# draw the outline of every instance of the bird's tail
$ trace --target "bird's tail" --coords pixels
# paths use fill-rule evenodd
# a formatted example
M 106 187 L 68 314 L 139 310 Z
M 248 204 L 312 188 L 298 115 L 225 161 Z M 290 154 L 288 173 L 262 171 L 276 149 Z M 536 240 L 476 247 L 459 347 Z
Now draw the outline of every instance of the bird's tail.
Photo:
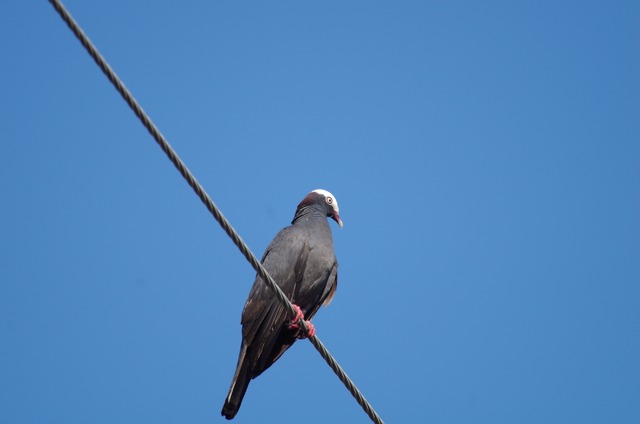
M 238 411 L 251 379 L 251 370 L 245 360 L 246 349 L 243 345 L 240 355 L 237 367 L 227 396 L 221 413 L 226 419 L 230 420 L 234 418 Z

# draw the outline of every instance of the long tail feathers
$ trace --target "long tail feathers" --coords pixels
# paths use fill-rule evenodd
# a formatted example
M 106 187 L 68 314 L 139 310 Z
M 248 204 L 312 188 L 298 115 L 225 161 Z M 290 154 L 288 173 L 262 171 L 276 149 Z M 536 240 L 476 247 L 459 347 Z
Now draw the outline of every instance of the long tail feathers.
M 230 420 L 234 418 L 238 411 L 251 379 L 250 367 L 245 362 L 245 349 L 243 348 L 241 352 L 235 374 L 221 413 L 226 419 Z

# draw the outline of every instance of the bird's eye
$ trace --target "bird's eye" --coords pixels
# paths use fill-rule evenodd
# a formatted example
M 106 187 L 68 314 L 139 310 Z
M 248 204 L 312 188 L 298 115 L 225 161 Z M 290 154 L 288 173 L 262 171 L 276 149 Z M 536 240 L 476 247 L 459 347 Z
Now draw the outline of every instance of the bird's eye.
M 326 201 L 330 206 L 333 202 L 333 198 L 331 197 L 327 197 L 326 200 Z

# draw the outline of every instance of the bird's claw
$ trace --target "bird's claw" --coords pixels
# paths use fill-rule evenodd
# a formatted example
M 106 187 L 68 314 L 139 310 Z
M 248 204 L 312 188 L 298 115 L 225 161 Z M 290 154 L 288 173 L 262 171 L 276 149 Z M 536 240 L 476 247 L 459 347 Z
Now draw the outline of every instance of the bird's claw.
M 298 324 L 297 324 L 300 319 L 304 319 L 304 315 L 301 309 L 298 305 L 293 304 L 293 308 L 295 312 L 295 315 L 293 319 L 291 319 L 289 327 L 293 329 L 297 329 L 298 328 Z
M 303 319 L 307 330 L 305 335 L 304 332 L 301 332 L 296 336 L 300 339 L 302 339 L 314 336 L 316 332 L 315 327 L 310 321 L 304 320 L 304 315 L 300 307 L 294 304 L 293 307 L 295 311 L 295 316 L 290 322 L 288 328 L 292 330 L 300 330 L 299 320 Z
M 298 339 L 302 339 L 314 337 L 316 332 L 315 327 L 310 321 L 305 321 L 305 323 L 307 330 L 306 334 L 303 334 L 303 332 L 301 332 L 297 335 Z

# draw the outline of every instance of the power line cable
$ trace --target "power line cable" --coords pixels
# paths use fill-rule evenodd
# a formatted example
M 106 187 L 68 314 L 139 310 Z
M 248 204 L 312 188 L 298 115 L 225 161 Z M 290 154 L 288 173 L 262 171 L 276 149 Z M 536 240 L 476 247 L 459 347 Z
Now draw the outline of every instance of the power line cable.
M 136 115 L 193 190 L 233 242 L 287 310 L 292 318 L 296 316 L 296 312 L 292 304 L 249 248 L 198 182 L 136 100 L 79 26 L 61 2 L 57 0 L 48 0 L 73 33 Z M 309 337 L 311 342 L 372 421 L 377 424 L 384 424 L 380 417 L 316 335 Z M 307 332 L 307 325 L 302 317 L 298 322 L 305 335 Z

